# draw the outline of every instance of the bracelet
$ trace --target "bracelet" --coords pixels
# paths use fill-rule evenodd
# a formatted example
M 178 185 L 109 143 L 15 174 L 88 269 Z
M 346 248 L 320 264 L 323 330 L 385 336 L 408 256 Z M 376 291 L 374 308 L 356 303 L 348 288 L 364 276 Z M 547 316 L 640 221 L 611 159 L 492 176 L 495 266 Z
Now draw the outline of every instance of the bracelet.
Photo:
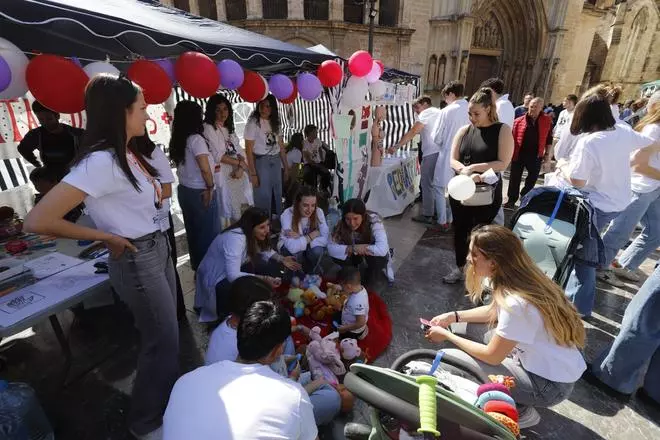
M 455 321 L 455 323 L 457 323 L 461 320 L 459 320 L 459 316 L 457 311 L 454 311 Z

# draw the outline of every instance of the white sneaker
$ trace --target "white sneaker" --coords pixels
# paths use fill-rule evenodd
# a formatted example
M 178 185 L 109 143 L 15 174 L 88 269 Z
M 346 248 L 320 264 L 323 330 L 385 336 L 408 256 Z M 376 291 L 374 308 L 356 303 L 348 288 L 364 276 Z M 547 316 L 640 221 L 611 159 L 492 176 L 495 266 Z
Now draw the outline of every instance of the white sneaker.
M 462 269 L 455 267 L 449 274 L 444 277 L 443 278 L 443 282 L 449 284 L 455 284 L 459 282 L 464 281 L 465 279 L 464 273 Z
M 608 270 L 603 270 L 597 271 L 597 279 L 601 281 L 616 287 L 620 288 L 625 286 L 625 283 L 620 280 L 611 269 L 606 269 Z
M 641 278 L 636 272 L 637 271 L 632 271 L 622 267 L 613 267 L 612 270 L 616 276 L 617 276 L 626 280 L 634 282 L 638 282 L 642 279 Z
M 535 408 L 527 406 L 523 408 L 519 413 L 519 417 L 518 424 L 521 429 L 529 428 L 536 425 L 540 422 L 541 418 L 540 414 L 539 414 Z

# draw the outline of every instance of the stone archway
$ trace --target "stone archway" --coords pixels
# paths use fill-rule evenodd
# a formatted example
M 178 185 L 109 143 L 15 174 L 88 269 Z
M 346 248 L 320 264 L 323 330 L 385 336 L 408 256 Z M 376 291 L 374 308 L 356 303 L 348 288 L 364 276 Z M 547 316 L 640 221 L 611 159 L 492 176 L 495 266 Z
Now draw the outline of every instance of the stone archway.
M 512 101 L 520 101 L 525 91 L 541 91 L 544 76 L 542 59 L 546 44 L 547 24 L 542 0 L 482 0 L 473 4 L 472 15 L 474 19 L 473 37 L 470 58 L 475 55 L 476 60 L 474 66 L 483 70 L 482 76 L 490 68 L 491 75 L 501 77 L 505 83 L 505 89 Z M 482 67 L 488 63 L 490 67 Z M 470 68 L 468 64 L 468 77 Z

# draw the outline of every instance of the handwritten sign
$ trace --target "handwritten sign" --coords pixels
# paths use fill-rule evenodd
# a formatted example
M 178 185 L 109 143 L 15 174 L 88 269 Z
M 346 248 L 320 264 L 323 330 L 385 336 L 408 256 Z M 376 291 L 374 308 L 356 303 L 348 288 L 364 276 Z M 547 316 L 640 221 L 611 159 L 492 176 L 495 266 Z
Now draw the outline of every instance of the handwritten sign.
M 26 307 L 36 303 L 44 299 L 44 296 L 38 294 L 30 291 L 27 291 L 6 301 L 0 303 L 0 310 L 5 313 L 12 314 Z

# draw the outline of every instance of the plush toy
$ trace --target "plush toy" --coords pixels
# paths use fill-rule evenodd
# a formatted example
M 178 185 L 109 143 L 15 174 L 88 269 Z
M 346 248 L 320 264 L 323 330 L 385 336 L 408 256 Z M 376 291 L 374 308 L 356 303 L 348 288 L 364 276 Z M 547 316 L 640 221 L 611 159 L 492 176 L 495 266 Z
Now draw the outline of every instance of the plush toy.
M 340 396 L 341 400 L 341 412 L 346 413 L 350 412 L 353 408 L 355 399 L 352 393 L 344 386 L 344 385 L 340 384 L 335 387 Z
M 357 343 L 357 340 L 350 338 L 345 338 L 340 343 L 340 349 L 343 360 L 351 361 L 359 357 L 362 352 L 360 348 Z
M 310 306 L 316 302 L 317 298 L 316 294 L 313 290 L 309 289 L 308 289 L 303 292 L 301 299 L 305 304 L 305 305 Z
M 307 345 L 306 356 L 313 379 L 324 378 L 331 384 L 336 385 L 340 382 L 336 378 L 346 373 L 345 367 L 341 360 L 340 354 L 337 348 L 336 339 L 339 333 L 335 332 L 321 339 L 319 327 L 313 327 L 310 332 L 310 338 L 313 340 Z
M 308 291 L 310 291 L 314 293 L 318 299 L 326 299 L 327 297 L 327 295 L 322 291 L 321 291 L 319 287 L 315 285 L 313 285 L 308 288 Z
M 300 318 L 304 316 L 305 314 L 305 304 L 303 301 L 299 301 L 294 304 L 294 315 L 296 318 Z
M 328 295 L 326 302 L 329 306 L 333 308 L 334 311 L 341 311 L 347 298 L 348 297 L 340 292 L 337 293 L 329 294 Z
M 334 309 L 332 307 L 325 305 L 322 301 L 318 301 L 314 304 L 306 308 L 306 311 L 309 310 L 309 315 L 313 320 L 317 321 L 321 321 L 325 320 L 329 316 L 330 316 L 334 313 Z
M 301 282 L 300 278 L 296 276 L 293 276 L 291 280 L 291 287 L 296 288 L 300 288 Z
M 312 286 L 320 287 L 321 285 L 322 280 L 320 276 L 318 275 L 306 275 L 302 281 L 301 287 L 304 289 L 308 289 Z
M 297 287 L 291 287 L 287 295 L 288 300 L 292 302 L 293 303 L 295 303 L 301 300 L 304 292 L 304 290 Z

